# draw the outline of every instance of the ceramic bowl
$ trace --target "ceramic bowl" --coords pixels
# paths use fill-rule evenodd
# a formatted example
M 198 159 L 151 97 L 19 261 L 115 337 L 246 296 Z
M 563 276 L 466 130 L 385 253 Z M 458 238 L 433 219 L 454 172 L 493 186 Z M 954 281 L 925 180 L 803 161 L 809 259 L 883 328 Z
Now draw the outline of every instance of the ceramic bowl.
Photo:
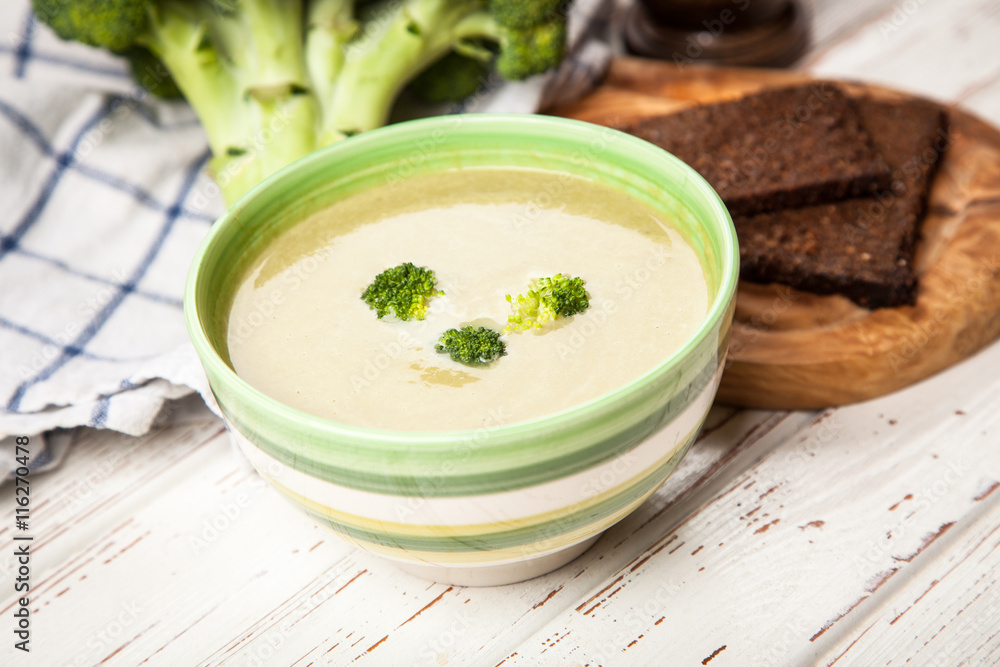
M 393 560 L 401 568 L 433 580 L 463 585 L 495 585 L 527 579 L 551 571 L 582 553 L 601 533 L 634 510 L 671 474 L 694 440 L 716 393 L 729 339 L 738 269 L 737 241 L 729 214 L 715 192 L 696 172 L 670 154 L 626 134 L 591 124 L 548 117 L 472 114 L 407 122 L 359 135 L 304 158 L 257 186 L 214 225 L 193 262 L 186 289 L 185 310 L 189 333 L 235 442 L 265 479 L 318 522 L 360 548 Z M 710 290 L 710 309 L 698 331 L 676 353 L 635 381 L 597 399 L 543 418 L 478 431 L 418 432 L 381 431 L 336 423 L 289 408 L 253 388 L 234 373 L 225 349 L 228 298 L 236 278 L 272 236 L 345 195 L 410 174 L 474 166 L 531 167 L 579 176 L 606 184 L 639 199 L 671 219 L 700 257 Z

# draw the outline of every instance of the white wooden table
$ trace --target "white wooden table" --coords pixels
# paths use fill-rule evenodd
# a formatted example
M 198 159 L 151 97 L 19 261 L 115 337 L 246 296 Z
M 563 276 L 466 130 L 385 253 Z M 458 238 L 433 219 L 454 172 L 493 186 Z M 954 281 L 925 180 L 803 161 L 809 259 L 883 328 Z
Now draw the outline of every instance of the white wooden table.
M 1000 474 L 1000 343 L 964 363 L 903 392 L 867 403 L 818 413 L 713 409 L 704 432 L 676 473 L 642 508 L 613 528 L 584 556 L 548 576 L 502 588 L 468 589 L 435 584 L 411 577 L 323 532 L 262 482 L 231 449 L 224 428 L 194 399 L 175 405 L 172 424 L 139 439 L 81 429 L 62 468 L 32 479 L 31 654 L 15 651 L 13 490 L 9 483 L 0 494 L 5 518 L 0 527 L 0 665 L 67 665 L 520 665 L 979 665 L 1000 663 Z M 959 104 L 1000 125 L 1000 4 L 992 0 L 815 0 L 813 46 L 801 66 L 822 75 L 883 83 Z

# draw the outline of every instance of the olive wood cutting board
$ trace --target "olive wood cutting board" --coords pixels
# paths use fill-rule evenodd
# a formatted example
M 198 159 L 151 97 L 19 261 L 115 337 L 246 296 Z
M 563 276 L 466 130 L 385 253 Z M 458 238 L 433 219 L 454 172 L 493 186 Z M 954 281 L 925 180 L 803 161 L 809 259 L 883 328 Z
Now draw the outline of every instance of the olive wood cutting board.
M 951 140 L 934 180 L 915 263 L 920 282 L 916 305 L 870 311 L 840 296 L 819 296 L 776 285 L 739 284 L 732 337 L 718 400 L 733 405 L 774 409 L 810 409 L 861 401 L 895 391 L 927 377 L 975 353 L 1000 334 L 1000 131 L 961 109 L 948 106 Z M 578 102 L 549 110 L 554 114 L 614 127 L 654 115 L 669 113 L 695 103 L 722 101 L 770 87 L 812 80 L 804 73 L 768 70 L 687 66 L 630 58 L 615 59 L 602 85 Z M 905 93 L 853 82 L 838 82 L 850 95 L 869 95 L 882 99 L 905 99 Z

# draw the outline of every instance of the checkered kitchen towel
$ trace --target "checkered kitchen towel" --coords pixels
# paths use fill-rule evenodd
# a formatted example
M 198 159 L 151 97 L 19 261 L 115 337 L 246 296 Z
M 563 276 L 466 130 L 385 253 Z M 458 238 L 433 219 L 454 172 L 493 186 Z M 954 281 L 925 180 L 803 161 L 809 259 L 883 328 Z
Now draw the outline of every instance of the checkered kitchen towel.
M 198 390 L 212 406 L 210 391 L 185 331 L 181 300 L 185 275 L 197 246 L 224 206 L 205 170 L 209 155 L 202 130 L 188 106 L 149 98 L 133 84 L 122 62 L 99 50 L 60 41 L 32 16 L 28 0 L 3 0 L 0 9 L 0 439 L 46 432 L 60 427 L 89 426 L 139 435 L 149 430 L 164 401 Z M 570 21 L 571 53 L 560 70 L 525 82 L 504 85 L 473 109 L 460 106 L 456 110 L 531 112 L 546 104 L 579 96 L 597 82 L 611 54 L 605 40 L 612 3 L 608 0 L 576 0 Z M 56 461 L 61 447 L 55 444 L 38 453 L 39 465 Z

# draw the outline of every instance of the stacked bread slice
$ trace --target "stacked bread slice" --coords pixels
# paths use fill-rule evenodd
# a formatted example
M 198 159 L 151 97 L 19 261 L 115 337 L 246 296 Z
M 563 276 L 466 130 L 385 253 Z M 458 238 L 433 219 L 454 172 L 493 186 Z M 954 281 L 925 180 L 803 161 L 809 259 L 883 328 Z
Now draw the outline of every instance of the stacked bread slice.
M 841 294 L 868 308 L 914 305 L 919 285 L 912 264 L 935 168 L 949 143 L 946 113 L 936 104 L 915 99 L 893 102 L 851 98 L 834 83 L 820 82 L 769 90 L 727 102 L 692 107 L 673 114 L 651 118 L 623 129 L 654 143 L 689 163 L 713 185 L 731 212 L 740 242 L 741 278 L 755 283 L 780 283 L 819 294 Z

